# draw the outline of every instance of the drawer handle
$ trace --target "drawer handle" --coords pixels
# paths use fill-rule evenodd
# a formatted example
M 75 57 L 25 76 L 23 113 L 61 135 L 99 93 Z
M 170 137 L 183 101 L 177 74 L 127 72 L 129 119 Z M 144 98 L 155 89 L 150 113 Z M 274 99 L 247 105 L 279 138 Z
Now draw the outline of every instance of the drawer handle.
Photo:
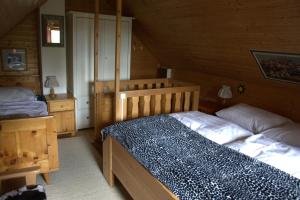
M 86 104 L 89 104 L 89 101 L 86 101 Z
M 88 117 L 86 117 L 86 119 L 91 119 Z
M 59 107 L 63 108 L 65 106 L 62 105 Z

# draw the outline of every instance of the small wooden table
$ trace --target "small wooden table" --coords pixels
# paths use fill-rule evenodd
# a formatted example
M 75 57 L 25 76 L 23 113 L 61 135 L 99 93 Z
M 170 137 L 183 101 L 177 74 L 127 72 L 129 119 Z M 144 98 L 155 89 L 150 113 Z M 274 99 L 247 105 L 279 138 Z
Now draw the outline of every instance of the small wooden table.
M 203 112 L 209 114 L 216 114 L 214 113 L 224 108 L 224 105 L 220 104 L 222 103 L 206 100 L 201 100 L 200 99 L 199 104 L 198 110 L 201 112 Z
M 71 133 L 72 136 L 75 136 L 76 130 L 75 106 L 75 99 L 72 95 L 68 94 L 55 94 L 57 95 L 53 98 L 49 96 L 46 96 L 46 100 L 48 105 L 48 109 L 49 115 L 51 115 L 55 116 L 56 121 L 57 133 L 58 135 L 62 135 Z

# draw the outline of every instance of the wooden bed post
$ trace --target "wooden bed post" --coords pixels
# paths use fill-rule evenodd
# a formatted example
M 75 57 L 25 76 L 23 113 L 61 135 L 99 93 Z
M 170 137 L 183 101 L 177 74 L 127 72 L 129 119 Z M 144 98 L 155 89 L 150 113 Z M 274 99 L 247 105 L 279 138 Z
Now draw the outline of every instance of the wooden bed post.
M 116 0 L 116 24 L 116 37 L 115 56 L 115 104 L 114 102 L 115 108 L 115 113 L 114 118 L 115 122 L 118 121 L 120 121 L 121 117 L 120 104 L 120 66 L 121 46 L 121 27 L 122 7 L 122 0 Z
M 98 122 L 97 101 L 97 97 L 96 84 L 98 80 L 99 59 L 99 14 L 100 10 L 99 5 L 99 0 L 95 0 L 95 7 L 94 26 L 94 135 L 96 139 L 98 134 L 98 125 L 97 127 Z
M 114 186 L 114 178 L 112 166 L 112 139 L 109 135 L 105 140 L 103 144 L 103 174 L 106 180 L 110 186 Z

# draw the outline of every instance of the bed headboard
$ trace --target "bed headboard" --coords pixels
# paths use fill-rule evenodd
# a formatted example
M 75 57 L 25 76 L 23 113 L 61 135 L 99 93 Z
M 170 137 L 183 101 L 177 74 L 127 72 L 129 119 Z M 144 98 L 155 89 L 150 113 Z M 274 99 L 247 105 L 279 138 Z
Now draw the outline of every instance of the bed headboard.
M 40 95 L 41 93 L 40 86 L 36 81 L 32 81 L 31 77 L 27 78 L 26 77 L 22 77 L 18 78 L 18 80 L 15 78 L 7 77 L 3 78 L 3 76 L 0 80 L 0 87 L 22 87 L 30 89 L 37 95 Z M 32 78 L 35 79 L 35 77 Z
M 187 111 L 197 111 L 199 102 L 200 88 L 199 86 L 186 86 L 184 87 L 177 87 L 154 89 L 140 90 L 128 91 L 124 91 L 120 93 L 119 106 L 116 110 L 117 116 L 117 121 L 120 121 L 153 115 L 157 115 L 157 114 L 178 112 Z

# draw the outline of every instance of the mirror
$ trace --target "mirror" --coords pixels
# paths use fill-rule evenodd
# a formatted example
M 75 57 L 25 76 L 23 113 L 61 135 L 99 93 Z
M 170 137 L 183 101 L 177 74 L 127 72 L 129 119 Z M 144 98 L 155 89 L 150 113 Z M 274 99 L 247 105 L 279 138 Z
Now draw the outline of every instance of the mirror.
M 42 15 L 42 40 L 43 46 L 48 47 L 64 47 L 64 18 L 63 16 L 47 15 Z

